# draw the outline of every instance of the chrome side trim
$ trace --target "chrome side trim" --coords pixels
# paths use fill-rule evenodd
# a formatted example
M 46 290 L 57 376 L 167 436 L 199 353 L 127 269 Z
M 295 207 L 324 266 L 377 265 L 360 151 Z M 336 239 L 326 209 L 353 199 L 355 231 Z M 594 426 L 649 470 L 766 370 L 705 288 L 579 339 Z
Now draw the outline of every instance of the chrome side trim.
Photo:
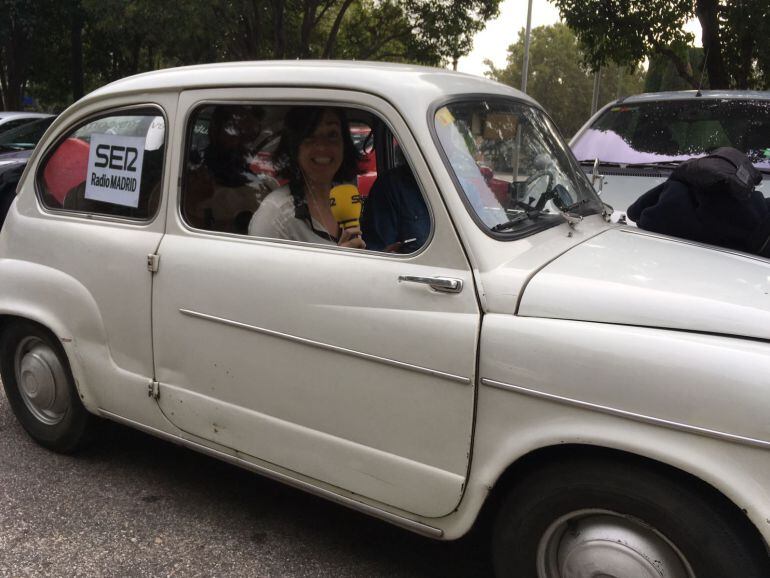
M 406 370 L 430 375 L 470 386 L 471 382 L 469 378 L 403 362 L 337 346 L 332 345 L 276 331 L 202 313 L 185 309 L 179 309 L 180 313 L 189 316 L 216 322 L 248 330 L 297 343 L 322 349 L 400 368 Z
M 226 462 L 274 480 L 380 519 L 413 532 L 432 538 L 441 538 L 444 534 L 443 530 L 436 528 L 355 500 L 316 486 L 251 462 L 201 444 L 163 431 L 117 415 L 105 410 L 99 409 L 99 414 L 103 417 L 175 444 L 180 445 L 206 455 Z
M 644 423 L 656 425 L 685 432 L 765 449 L 770 448 L 770 442 L 709 429 L 680 423 L 610 407 L 591 403 L 501 382 L 482 377 L 481 382 L 484 385 L 533 397 L 549 400 L 564 404 L 625 418 Z

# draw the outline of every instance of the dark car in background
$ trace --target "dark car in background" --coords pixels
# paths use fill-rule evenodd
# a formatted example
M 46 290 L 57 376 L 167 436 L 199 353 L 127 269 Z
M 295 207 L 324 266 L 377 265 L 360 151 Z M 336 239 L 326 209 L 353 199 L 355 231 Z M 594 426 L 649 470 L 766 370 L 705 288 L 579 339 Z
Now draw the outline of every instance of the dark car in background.
M 617 100 L 603 107 L 579 130 L 570 142 L 573 152 L 602 195 L 603 200 L 614 208 L 613 220 L 625 220 L 625 210 L 642 194 L 667 179 L 674 168 L 683 161 L 702 156 L 719 147 L 733 147 L 745 153 L 764 176 L 762 184 L 757 187 L 767 198 L 770 194 L 770 92 L 736 91 L 685 91 L 642 94 Z
M 16 187 L 34 147 L 54 120 L 56 116 L 47 115 L 34 119 L 20 126 L 0 133 L 0 226 L 4 220 L 9 207 L 15 195 Z

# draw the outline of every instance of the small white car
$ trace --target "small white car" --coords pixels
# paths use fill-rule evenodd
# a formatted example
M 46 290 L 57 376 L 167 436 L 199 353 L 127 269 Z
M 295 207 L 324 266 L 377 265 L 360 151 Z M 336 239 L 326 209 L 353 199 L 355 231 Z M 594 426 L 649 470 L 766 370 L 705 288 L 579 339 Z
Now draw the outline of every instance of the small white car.
M 73 451 L 91 436 L 98 415 L 276 479 L 426 536 L 451 541 L 478 524 L 489 528 L 497 576 L 758 578 L 770 576 L 770 263 L 760 258 L 613 225 L 576 160 L 538 104 L 516 90 L 490 81 L 441 70 L 399 65 L 316 61 L 239 63 L 181 68 L 130 77 L 95 91 L 63 113 L 37 145 L 0 234 L 0 365 L 7 398 L 20 422 L 37 442 L 58 451 Z M 378 173 L 361 216 L 361 239 L 315 217 L 328 214 L 312 197 L 329 168 L 348 166 L 347 181 L 355 182 L 355 163 L 347 165 L 351 124 L 370 128 Z

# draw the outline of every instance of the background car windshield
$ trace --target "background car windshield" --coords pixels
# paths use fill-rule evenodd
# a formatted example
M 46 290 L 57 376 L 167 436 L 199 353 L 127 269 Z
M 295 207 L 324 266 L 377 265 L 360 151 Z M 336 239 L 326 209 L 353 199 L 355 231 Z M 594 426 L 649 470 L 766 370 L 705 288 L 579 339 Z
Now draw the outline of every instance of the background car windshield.
M 601 211 L 601 203 L 575 161 L 557 135 L 552 124 L 542 112 L 524 103 L 504 100 L 488 101 L 476 100 L 451 104 L 437 110 L 435 117 L 435 129 L 442 148 L 472 211 L 486 228 L 492 231 L 517 236 L 528 234 L 564 222 L 564 214 L 585 215 Z
M 634 104 L 620 104 L 609 109 L 573 143 L 573 150 L 580 161 L 592 161 L 597 158 L 602 162 L 629 164 L 686 160 L 703 155 L 719 147 L 734 147 L 748 155 L 757 168 L 770 170 L 770 100 L 687 99 Z
M 8 131 L 4 133 L 0 136 L 0 152 L 7 152 L 10 150 L 25 150 L 34 148 L 34 147 L 51 124 L 55 117 L 52 117 L 40 119 Z

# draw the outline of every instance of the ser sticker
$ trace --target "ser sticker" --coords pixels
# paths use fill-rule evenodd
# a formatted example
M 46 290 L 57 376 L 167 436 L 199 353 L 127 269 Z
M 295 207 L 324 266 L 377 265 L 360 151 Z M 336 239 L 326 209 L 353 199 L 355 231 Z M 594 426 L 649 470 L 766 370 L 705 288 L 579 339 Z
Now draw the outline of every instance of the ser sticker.
M 144 152 L 145 137 L 133 137 L 104 134 L 94 134 L 91 136 L 86 183 L 85 198 L 134 208 L 138 208 Z

